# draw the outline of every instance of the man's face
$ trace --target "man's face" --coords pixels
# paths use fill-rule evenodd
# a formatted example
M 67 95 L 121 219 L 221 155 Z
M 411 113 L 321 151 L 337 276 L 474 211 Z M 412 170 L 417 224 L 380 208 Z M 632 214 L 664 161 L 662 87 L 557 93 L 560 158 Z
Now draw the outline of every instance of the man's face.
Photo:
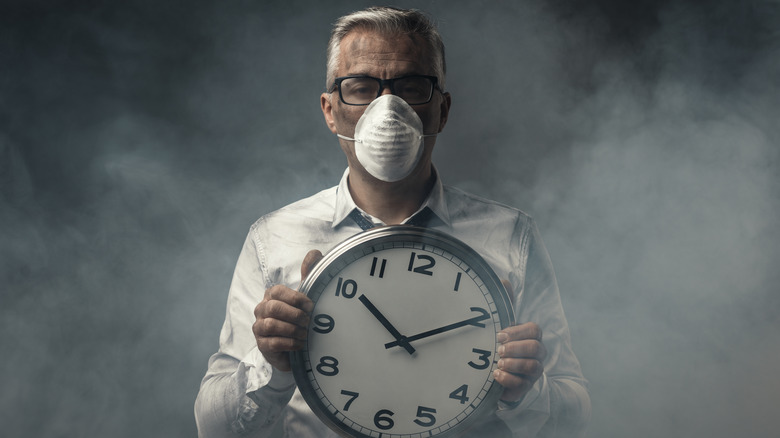
M 338 67 L 335 76 L 365 75 L 383 79 L 390 79 L 410 75 L 435 75 L 427 46 L 420 37 L 406 35 L 386 36 L 366 31 L 356 30 L 351 32 L 342 40 Z M 340 101 L 337 89 L 332 93 L 324 93 L 321 97 L 321 106 L 328 126 L 333 133 L 353 137 L 356 124 L 367 107 L 347 105 Z M 440 133 L 445 126 L 450 104 L 450 94 L 435 91 L 431 102 L 421 105 L 411 105 L 423 122 L 423 132 L 427 134 Z M 352 170 L 364 171 L 355 156 L 354 141 L 339 140 Z M 417 168 L 430 165 L 430 159 L 436 137 L 426 137 L 425 142 L 425 150 Z M 384 89 L 383 93 L 390 93 L 389 89 Z

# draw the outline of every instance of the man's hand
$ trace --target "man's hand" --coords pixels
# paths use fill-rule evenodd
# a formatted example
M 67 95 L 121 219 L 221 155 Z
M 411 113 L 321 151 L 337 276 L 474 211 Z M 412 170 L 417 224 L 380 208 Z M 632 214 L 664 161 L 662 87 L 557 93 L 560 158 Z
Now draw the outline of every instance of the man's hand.
M 547 353 L 542 341 L 542 330 L 536 323 L 528 322 L 503 329 L 498 335 L 498 340 L 501 344 L 498 349 L 499 357 L 498 368 L 495 372 L 495 379 L 505 388 L 500 400 L 512 403 L 521 399 L 531 388 L 538 378 L 542 376 L 544 370 L 543 363 Z M 514 300 L 514 292 L 509 282 L 503 282 L 505 286 Z
M 259 350 L 273 367 L 282 371 L 290 371 L 291 367 L 290 362 L 289 352 L 301 349 L 307 335 L 307 328 L 311 312 L 313 308 L 313 302 L 303 294 L 282 285 L 276 285 L 266 290 L 263 300 L 255 308 L 254 313 L 256 320 L 252 328 Z M 301 282 L 305 279 L 313 267 L 323 256 L 320 251 L 312 250 L 305 257 L 301 267 Z

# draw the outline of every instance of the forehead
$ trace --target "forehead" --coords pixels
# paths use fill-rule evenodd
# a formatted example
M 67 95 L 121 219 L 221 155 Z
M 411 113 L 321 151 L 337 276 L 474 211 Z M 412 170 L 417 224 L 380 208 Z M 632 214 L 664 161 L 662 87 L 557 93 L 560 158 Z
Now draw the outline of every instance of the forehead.
M 353 30 L 342 39 L 338 67 L 337 76 L 364 74 L 384 78 L 390 78 L 408 74 L 433 74 L 433 62 L 426 43 L 420 36 L 412 34 L 393 34 L 387 35 L 365 30 Z

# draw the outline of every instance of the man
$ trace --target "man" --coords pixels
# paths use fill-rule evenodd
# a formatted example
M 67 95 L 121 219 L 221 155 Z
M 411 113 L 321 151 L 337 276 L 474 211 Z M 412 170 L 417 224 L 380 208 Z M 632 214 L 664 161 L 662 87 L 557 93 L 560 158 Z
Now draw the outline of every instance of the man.
M 533 220 L 521 212 L 443 185 L 430 160 L 437 135 L 445 128 L 452 96 L 444 90 L 445 78 L 444 46 L 436 29 L 422 13 L 392 8 L 369 8 L 343 17 L 335 24 L 328 50 L 327 91 L 321 95 L 321 106 L 328 128 L 337 135 L 349 165 L 339 185 L 260 218 L 251 228 L 236 267 L 229 295 L 219 352 L 212 356 L 194 408 L 200 436 L 270 436 L 276 430 L 289 437 L 313 437 L 336 436 L 310 410 L 295 387 L 290 368 L 289 352 L 301 348 L 313 303 L 295 289 L 323 253 L 350 236 L 378 225 L 406 223 L 428 226 L 452 234 L 479 252 L 515 293 L 516 320 L 521 323 L 498 334 L 500 361 L 494 378 L 505 388 L 493 415 L 473 428 L 472 436 L 491 436 L 498 431 L 516 436 L 576 436 L 589 417 L 590 403 L 578 362 L 571 349 L 568 329 L 551 265 Z

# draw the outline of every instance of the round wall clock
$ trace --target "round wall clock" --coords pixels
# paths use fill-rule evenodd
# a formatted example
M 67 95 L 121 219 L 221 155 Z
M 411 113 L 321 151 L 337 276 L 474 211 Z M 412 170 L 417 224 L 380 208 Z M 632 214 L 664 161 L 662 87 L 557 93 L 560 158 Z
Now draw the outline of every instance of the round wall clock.
M 315 303 L 304 348 L 291 354 L 292 366 L 297 386 L 310 407 L 323 422 L 343 436 L 381 438 L 458 436 L 482 415 L 496 408 L 502 389 L 492 376 L 497 362 L 497 332 L 515 323 L 510 298 L 497 276 L 482 257 L 464 243 L 444 233 L 424 228 L 399 225 L 376 228 L 359 234 L 339 244 L 317 264 L 299 288 Z

